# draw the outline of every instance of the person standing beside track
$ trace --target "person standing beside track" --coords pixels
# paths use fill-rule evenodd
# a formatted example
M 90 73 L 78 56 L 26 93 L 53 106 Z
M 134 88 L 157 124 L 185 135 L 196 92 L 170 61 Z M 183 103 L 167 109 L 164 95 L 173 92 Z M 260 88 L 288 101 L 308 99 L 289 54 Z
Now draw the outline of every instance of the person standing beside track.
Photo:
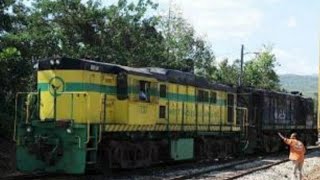
M 302 180 L 303 178 L 303 174 L 302 170 L 304 161 L 304 155 L 306 151 L 305 147 L 301 141 L 297 140 L 297 133 L 292 133 L 289 139 L 284 137 L 279 131 L 278 134 L 283 141 L 288 145 L 290 146 L 290 152 L 289 159 L 293 162 L 294 166 L 293 173 L 293 179 L 296 179 L 297 176 L 296 175 L 297 171 L 299 171 L 299 179 Z

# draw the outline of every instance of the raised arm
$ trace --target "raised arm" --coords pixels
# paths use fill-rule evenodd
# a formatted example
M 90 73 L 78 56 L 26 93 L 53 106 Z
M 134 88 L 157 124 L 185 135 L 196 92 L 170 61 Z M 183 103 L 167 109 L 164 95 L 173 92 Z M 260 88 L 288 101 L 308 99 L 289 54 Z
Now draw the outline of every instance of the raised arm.
M 283 143 L 287 143 L 286 144 L 291 146 L 292 144 L 292 140 L 285 137 L 279 132 L 278 133 L 279 137 L 285 142 Z
M 287 139 L 279 132 L 278 133 L 279 137 L 283 140 Z

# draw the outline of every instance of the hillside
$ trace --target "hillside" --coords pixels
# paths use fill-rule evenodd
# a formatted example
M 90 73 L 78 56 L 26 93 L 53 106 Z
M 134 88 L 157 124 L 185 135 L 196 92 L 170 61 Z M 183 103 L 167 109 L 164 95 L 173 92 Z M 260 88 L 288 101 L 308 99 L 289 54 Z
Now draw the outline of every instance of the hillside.
M 317 91 L 318 80 L 317 75 L 300 75 L 290 74 L 287 74 L 283 75 L 279 75 L 281 85 L 283 86 L 281 87 L 289 91 L 300 91 L 302 92 L 304 96 L 315 98 Z

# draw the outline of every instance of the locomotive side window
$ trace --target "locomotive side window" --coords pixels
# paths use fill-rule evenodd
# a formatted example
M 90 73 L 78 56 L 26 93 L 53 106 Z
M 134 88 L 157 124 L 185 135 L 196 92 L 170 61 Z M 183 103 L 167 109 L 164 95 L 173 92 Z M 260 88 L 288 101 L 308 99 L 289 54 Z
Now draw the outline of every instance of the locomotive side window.
M 150 82 L 146 81 L 139 81 L 139 100 L 143 101 L 150 102 Z
M 159 118 L 166 118 L 166 106 L 161 106 L 163 105 L 159 106 Z
M 203 91 L 201 90 L 199 90 L 197 96 L 197 100 L 198 102 L 202 102 L 203 96 Z
M 213 91 L 212 91 L 210 95 L 210 103 L 215 104 L 217 103 L 217 93 Z
M 117 98 L 120 100 L 124 100 L 128 98 L 128 91 L 127 74 L 125 73 L 119 73 L 117 76 Z
M 209 92 L 205 91 L 204 90 L 203 102 L 209 102 Z
M 167 96 L 167 90 L 166 85 L 162 84 L 160 86 L 160 97 L 162 98 L 166 98 Z
M 198 90 L 198 94 L 197 98 L 198 102 L 209 102 L 209 93 L 206 91 L 202 90 Z

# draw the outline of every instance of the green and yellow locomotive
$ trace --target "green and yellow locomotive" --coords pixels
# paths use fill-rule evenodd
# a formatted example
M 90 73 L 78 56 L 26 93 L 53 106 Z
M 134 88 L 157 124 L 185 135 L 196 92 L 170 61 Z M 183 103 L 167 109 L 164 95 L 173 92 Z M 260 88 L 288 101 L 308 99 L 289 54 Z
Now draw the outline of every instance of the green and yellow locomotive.
M 16 114 L 14 139 L 17 143 L 17 169 L 24 172 L 40 171 L 79 174 L 83 173 L 89 168 L 132 168 L 146 166 L 156 163 L 168 161 L 208 158 L 216 158 L 238 152 L 241 147 L 241 138 L 244 137 L 247 113 L 246 108 L 237 107 L 237 96 L 236 89 L 229 86 L 210 82 L 191 73 L 159 68 L 135 68 L 86 60 L 65 58 L 43 60 L 38 63 L 37 82 L 37 92 L 27 93 L 18 93 L 16 100 Z

